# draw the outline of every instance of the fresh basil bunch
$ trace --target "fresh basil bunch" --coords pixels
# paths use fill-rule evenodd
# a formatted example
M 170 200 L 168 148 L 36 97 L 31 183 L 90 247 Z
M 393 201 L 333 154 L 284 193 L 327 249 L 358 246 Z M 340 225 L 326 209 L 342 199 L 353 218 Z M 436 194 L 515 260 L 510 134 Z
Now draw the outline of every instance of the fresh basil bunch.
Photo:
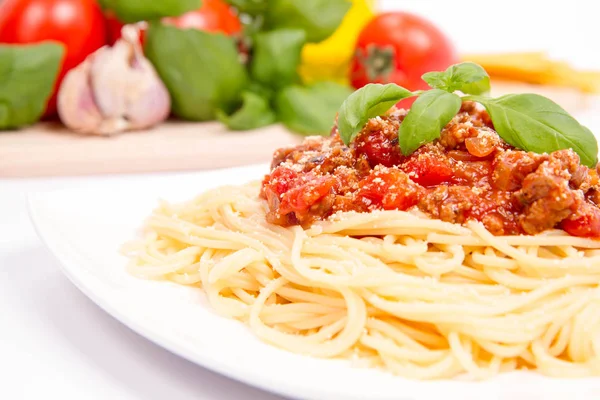
M 14 45 L 0 45 L 0 130 L 15 128 L 37 122 L 42 115 L 57 78 L 62 59 L 65 51 L 62 45 L 52 42 L 20 46 Z
M 326 84 L 307 87 L 303 86 L 297 71 L 301 58 L 302 48 L 306 43 L 320 41 L 331 35 L 340 23 L 351 4 L 346 0 L 229 0 L 230 4 L 238 9 L 246 26 L 241 40 L 249 59 L 245 63 L 240 60 L 236 39 L 223 35 L 165 26 L 158 22 L 150 23 L 145 50 L 172 95 L 174 114 L 185 119 L 203 121 L 217 118 L 233 130 L 253 129 L 280 121 L 290 129 L 303 134 L 323 134 L 328 133 L 339 106 L 351 92 L 348 87 L 330 82 Z
M 161 0 L 157 1 L 145 0 L 99 0 L 100 3 L 103 8 L 112 10 L 116 14 L 120 21 L 127 23 L 131 23 L 145 20 L 147 21 L 169 16 L 177 16 L 189 11 L 198 9 L 201 5 L 201 0 Z
M 582 125 L 557 104 L 549 99 L 537 94 L 514 94 L 493 98 L 486 95 L 490 88 L 490 78 L 482 67 L 474 63 L 467 62 L 451 66 L 446 71 L 425 73 L 422 78 L 432 89 L 425 91 L 412 92 L 394 84 L 370 84 L 356 91 L 346 99 L 339 110 L 338 119 L 338 128 L 342 139 L 347 146 L 358 134 L 369 118 L 384 114 L 392 106 L 402 99 L 418 96 L 399 128 L 398 142 L 403 155 L 409 155 L 422 145 L 440 137 L 441 130 L 458 113 L 463 100 L 477 101 L 486 108 L 499 136 L 514 147 L 527 151 L 542 153 L 571 148 L 580 156 L 582 164 L 593 167 L 597 164 L 598 145 L 595 137 L 590 130 Z
M 182 29 L 162 23 L 162 17 L 176 16 L 199 8 L 203 0 L 99 0 L 102 7 L 113 12 L 121 21 L 129 23 L 144 21 L 148 22 L 144 51 L 170 92 L 173 114 L 184 119 L 202 121 L 218 119 L 231 129 L 238 130 L 253 129 L 280 121 L 292 130 L 306 134 L 324 134 L 329 132 L 339 106 L 351 91 L 348 87 L 330 82 L 304 87 L 297 72 L 303 46 L 307 43 L 323 41 L 335 31 L 351 6 L 349 0 L 227 0 L 237 11 L 244 26 L 242 38 L 190 29 Z M 0 73 L 0 117 L 0 129 L 8 129 L 36 122 L 40 117 L 57 76 L 63 51 L 61 45 L 42 45 L 19 48 L 0 46 L 0 72 L 6 70 L 4 76 Z

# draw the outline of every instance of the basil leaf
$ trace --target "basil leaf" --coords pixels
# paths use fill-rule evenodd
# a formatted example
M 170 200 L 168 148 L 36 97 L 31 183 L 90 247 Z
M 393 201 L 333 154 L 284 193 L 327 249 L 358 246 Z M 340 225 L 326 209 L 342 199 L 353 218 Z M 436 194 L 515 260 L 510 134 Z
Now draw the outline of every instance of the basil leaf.
M 202 121 L 214 119 L 216 110 L 220 109 L 230 113 L 241 100 L 241 93 L 247 84 L 247 73 L 240 61 L 238 51 L 234 39 L 220 34 L 215 34 L 193 29 L 184 30 L 151 22 L 146 39 L 145 54 L 154 65 L 172 97 L 172 109 L 175 114 L 185 119 Z
M 539 153 L 548 153 L 563 149 L 573 149 L 580 157 L 581 163 L 592 168 L 597 164 L 598 144 L 595 137 L 590 130 L 583 126 L 562 108 L 551 100 L 540 95 L 534 94 L 510 94 L 495 99 L 478 96 L 469 96 L 465 99 L 474 100 L 480 103 L 487 109 L 497 133 L 508 143 L 523 150 Z
M 384 114 L 387 111 L 399 101 L 406 98 L 413 96 L 413 93 L 393 83 L 384 85 L 380 84 L 369 84 L 357 90 L 348 97 L 343 103 L 339 110 L 338 119 L 338 129 L 343 142 L 348 145 L 360 131 L 370 118 Z
M 480 65 L 470 62 L 466 62 L 450 66 L 446 71 L 440 72 L 428 72 L 421 77 L 430 87 L 452 92 L 459 90 L 464 93 L 477 95 L 489 92 L 490 88 L 490 79 L 488 74 Z
M 99 0 L 97 1 L 100 7 L 104 10 L 104 9 L 108 9 L 110 5 L 111 1 L 115 1 L 113 0 Z
M 242 105 L 240 109 L 236 111 L 230 116 L 221 110 L 216 111 L 218 120 L 224 123 L 229 129 L 236 130 L 247 130 L 254 129 L 272 124 L 276 119 L 276 115 L 270 107 L 268 100 L 252 92 L 244 92 L 242 95 Z
M 102 4 L 104 8 L 114 11 L 120 21 L 127 23 L 149 20 L 159 19 L 163 17 L 176 16 L 186 13 L 186 12 L 199 9 L 201 5 L 201 0 L 161 0 L 157 1 L 143 0 L 103 0 Z
M 304 31 L 296 29 L 283 29 L 274 31 L 260 33 L 255 36 L 254 43 L 254 53 L 251 68 L 251 73 L 252 77 L 262 84 L 276 88 L 280 88 L 295 83 L 299 80 L 297 69 L 300 62 L 302 48 L 305 42 L 305 35 Z
M 278 117 L 281 122 L 292 131 L 305 134 L 328 134 L 333 126 L 336 113 L 340 105 L 348 96 L 352 91 L 349 87 L 332 82 L 320 82 L 313 85 L 305 87 L 296 85 L 285 88 L 276 95 L 275 101 L 275 105 Z
M 46 42 L 46 43 L 26 45 L 0 45 L 0 129 L 6 129 L 15 128 L 37 122 L 43 113 L 49 98 L 53 90 L 64 53 L 64 48 L 61 44 Z
M 338 27 L 351 6 L 351 2 L 347 0 L 269 0 L 265 19 L 266 25 L 271 29 L 279 29 L 283 28 L 296 29 L 301 29 L 305 31 L 308 42 L 319 42 L 329 37 Z
M 259 15 L 265 12 L 268 4 L 268 0 L 226 0 L 229 4 L 237 9 L 239 13 L 242 13 L 254 16 Z
M 424 144 L 432 141 L 440 136 L 441 131 L 459 111 L 462 103 L 461 99 L 458 95 L 438 89 L 432 89 L 420 95 L 413 104 L 403 121 L 400 125 L 398 135 L 399 144 L 403 154 L 408 155 Z
M 449 81 L 448 83 L 449 78 L 446 71 L 434 71 L 423 74 L 421 78 L 432 88 L 452 92 L 449 89 Z
M 275 95 L 275 91 L 271 88 L 254 81 L 251 81 L 246 89 L 247 92 L 250 92 L 260 97 L 264 98 L 267 102 L 271 103 Z

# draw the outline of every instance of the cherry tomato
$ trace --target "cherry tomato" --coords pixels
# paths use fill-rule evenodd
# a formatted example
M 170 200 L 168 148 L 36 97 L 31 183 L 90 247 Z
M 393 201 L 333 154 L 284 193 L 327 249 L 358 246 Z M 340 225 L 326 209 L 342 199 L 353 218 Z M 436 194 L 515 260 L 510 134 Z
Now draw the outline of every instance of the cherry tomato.
M 482 157 L 486 157 L 492 153 L 496 147 L 495 142 L 487 138 L 473 137 L 465 139 L 465 146 L 467 150 L 471 155 L 482 158 Z
M 176 26 L 180 28 L 194 28 L 209 32 L 219 32 L 231 36 L 239 34 L 242 30 L 242 26 L 237 16 L 229 5 L 223 0 L 203 0 L 201 7 L 197 10 L 186 13 L 180 16 L 162 18 L 164 23 Z M 109 13 L 106 18 L 109 24 L 110 40 L 112 43 L 121 37 L 121 29 L 123 24 L 118 21 L 115 16 Z M 144 34 L 142 31 L 142 41 Z
M 81 63 L 89 54 L 106 44 L 106 31 L 104 17 L 100 8 L 94 0 L 7 0 L 0 3 L 0 42 L 4 43 L 19 44 L 34 43 L 47 40 L 54 40 L 65 44 L 66 53 L 53 94 L 48 103 L 45 115 L 50 116 L 56 113 L 56 92 L 63 78 L 69 70 Z
M 428 21 L 420 17 L 404 12 L 388 12 L 377 16 L 363 28 L 357 40 L 354 56 L 351 63 L 350 74 L 351 83 L 355 88 L 359 88 L 369 83 L 395 83 L 410 90 L 427 89 L 427 84 L 420 78 L 424 73 L 432 71 L 440 71 L 457 62 L 458 58 L 454 47 L 448 38 L 436 27 Z

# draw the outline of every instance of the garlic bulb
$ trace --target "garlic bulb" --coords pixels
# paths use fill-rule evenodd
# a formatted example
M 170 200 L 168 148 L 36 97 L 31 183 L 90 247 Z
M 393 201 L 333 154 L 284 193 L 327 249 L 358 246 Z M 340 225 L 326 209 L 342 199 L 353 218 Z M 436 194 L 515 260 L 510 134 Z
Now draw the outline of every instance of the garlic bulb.
M 170 96 L 165 86 L 149 61 L 144 56 L 141 48 L 137 27 L 128 25 L 123 28 L 122 37 L 113 47 L 105 46 L 89 56 L 86 60 L 67 74 L 59 90 L 58 97 L 58 110 L 61 120 L 67 127 L 83 133 L 103 135 L 109 135 L 129 130 L 137 130 L 151 127 L 165 120 L 170 113 Z

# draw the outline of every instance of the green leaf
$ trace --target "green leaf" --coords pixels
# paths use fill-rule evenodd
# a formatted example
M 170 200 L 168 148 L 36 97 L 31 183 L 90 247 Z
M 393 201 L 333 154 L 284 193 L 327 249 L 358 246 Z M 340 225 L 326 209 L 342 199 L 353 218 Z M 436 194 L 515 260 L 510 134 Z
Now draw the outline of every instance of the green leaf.
M 458 90 L 464 93 L 477 95 L 489 92 L 490 88 L 490 78 L 486 71 L 479 65 L 471 62 L 466 62 L 450 66 L 446 71 L 440 72 L 428 72 L 421 77 L 430 87 L 451 92 Z
M 338 27 L 351 6 L 351 2 L 347 0 L 272 0 L 268 2 L 268 8 L 266 14 L 266 25 L 271 29 L 279 29 L 283 28 L 296 29 L 301 29 L 305 31 L 308 42 L 319 42 L 329 37 Z
M 248 82 L 246 70 L 241 63 L 234 39 L 220 34 L 209 33 L 194 29 L 184 30 L 152 22 L 148 31 L 145 46 L 145 54 L 154 65 L 172 97 L 172 109 L 175 114 L 185 119 L 202 121 L 215 119 L 217 108 L 230 113 L 241 102 L 241 94 Z
M 273 110 L 270 108 L 268 100 L 252 92 L 244 92 L 242 95 L 242 107 L 236 111 L 232 115 L 228 115 L 224 112 L 220 110 L 217 111 L 217 118 L 226 125 L 229 129 L 236 130 L 247 130 L 254 129 L 272 124 L 276 121 L 276 116 Z
M 0 129 L 7 129 L 19 127 L 37 122 L 43 113 L 49 98 L 53 90 L 64 53 L 64 47 L 57 43 L 46 42 L 46 43 L 26 45 L 0 45 Z
M 308 134 L 328 134 L 333 126 L 336 113 L 341 104 L 344 100 L 352 91 L 349 87 L 332 82 L 320 82 L 313 85 L 306 87 L 296 85 L 285 88 L 276 95 L 275 103 L 278 119 L 287 127 L 291 130 L 299 133 Z
M 383 114 L 387 111 L 399 101 L 406 98 L 413 96 L 413 93 L 395 84 L 391 83 L 386 85 L 378 84 L 369 84 L 357 90 L 348 97 L 343 103 L 339 110 L 338 119 L 338 128 L 341 138 L 347 146 L 360 131 L 369 119 Z
M 411 108 L 401 124 L 399 128 L 398 137 L 400 147 L 404 155 L 409 155 L 421 146 L 434 140 L 440 137 L 441 131 L 459 111 L 461 106 L 462 101 L 460 97 L 455 94 L 438 89 L 432 89 L 420 95 L 413 104 Z
M 305 42 L 305 35 L 304 31 L 296 29 L 283 29 L 273 31 L 260 33 L 255 36 L 254 45 L 254 53 L 250 70 L 253 78 L 257 81 L 265 85 L 275 88 L 281 88 L 297 82 L 299 80 L 297 69 L 300 62 L 302 48 Z
M 102 4 L 104 8 L 114 11 L 121 22 L 130 23 L 141 21 L 146 21 L 158 19 L 169 16 L 177 16 L 193 10 L 199 9 L 201 5 L 201 0 L 102 0 Z
M 97 0 L 98 3 L 102 9 L 108 9 L 112 0 Z
M 242 13 L 254 16 L 259 15 L 265 12 L 268 4 L 268 0 L 226 0 L 229 4 L 237 9 L 239 13 Z
M 271 88 L 255 81 L 251 81 L 246 89 L 246 91 L 253 93 L 265 99 L 270 103 L 273 99 L 275 95 L 275 91 Z
M 511 94 L 494 99 L 480 96 L 468 96 L 464 99 L 477 101 L 486 108 L 492 120 L 495 130 L 508 143 L 523 150 L 539 153 L 548 153 L 563 149 L 573 149 L 580 157 L 582 164 L 592 168 L 597 164 L 598 144 L 595 137 L 589 129 L 583 126 L 562 108 L 551 100 L 540 95 L 534 94 Z
M 452 92 L 449 89 L 449 79 L 446 71 L 432 71 L 426 73 L 422 75 L 422 79 L 432 88 Z

